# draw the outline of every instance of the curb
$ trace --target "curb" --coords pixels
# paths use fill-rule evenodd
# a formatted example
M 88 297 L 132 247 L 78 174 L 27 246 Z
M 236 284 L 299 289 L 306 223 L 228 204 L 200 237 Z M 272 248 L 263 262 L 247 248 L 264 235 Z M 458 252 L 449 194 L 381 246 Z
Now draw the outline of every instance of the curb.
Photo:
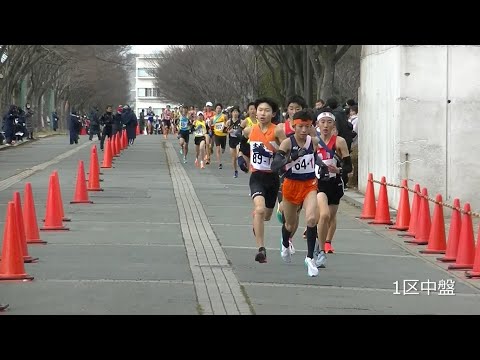
M 360 209 L 362 209 L 365 195 L 356 189 L 349 188 L 348 191 L 345 191 L 343 196 L 342 199 L 343 200 L 350 205 L 351 205 Z M 394 218 L 396 215 L 397 209 L 392 207 L 393 206 L 389 206 L 390 212 L 393 216 Z
M 342 200 L 343 200 L 349 204 L 359 208 L 363 208 L 363 201 L 358 199 L 364 197 L 364 194 L 360 193 L 358 190 L 349 188 L 349 190 L 345 192 L 342 198 Z

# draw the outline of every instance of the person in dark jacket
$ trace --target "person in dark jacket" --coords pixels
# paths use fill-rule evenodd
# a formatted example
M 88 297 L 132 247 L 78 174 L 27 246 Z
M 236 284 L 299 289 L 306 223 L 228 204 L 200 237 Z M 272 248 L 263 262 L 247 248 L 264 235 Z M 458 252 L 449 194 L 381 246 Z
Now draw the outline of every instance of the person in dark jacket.
M 100 149 L 103 150 L 104 146 L 104 142 L 107 136 L 110 138 L 112 137 L 113 133 L 114 120 L 113 109 L 112 105 L 108 105 L 106 108 L 106 112 L 99 118 L 99 122 L 102 127 L 103 127 L 100 144 Z
M 140 133 L 144 134 L 143 133 L 145 128 L 145 116 L 144 109 L 142 109 L 139 115 L 139 127 Z
M 9 109 L 3 118 L 3 130 L 5 133 L 6 144 L 11 145 L 14 135 L 15 119 L 17 119 L 19 115 L 18 107 L 15 105 L 11 105 Z
M 80 117 L 78 116 L 76 111 L 73 109 L 70 115 L 69 124 L 70 140 L 70 144 L 78 144 L 79 134 L 82 126 Z
M 57 131 L 58 127 L 58 119 L 59 119 L 56 111 L 55 110 L 52 114 L 52 125 L 53 131 Z
M 90 123 L 89 138 L 90 142 L 92 140 L 95 133 L 98 137 L 99 141 L 101 141 L 101 133 L 99 120 L 98 107 L 95 106 L 91 112 L 90 115 Z
M 123 108 L 120 104 L 117 108 L 116 113 L 114 116 L 114 123 L 113 134 L 114 136 L 117 132 L 121 132 L 123 128 L 122 119 L 122 114 Z
M 129 145 L 133 145 L 134 141 L 136 137 L 136 130 L 138 121 L 136 116 L 135 114 L 131 109 L 129 105 L 124 105 L 122 115 L 122 122 L 126 127 L 128 142 Z

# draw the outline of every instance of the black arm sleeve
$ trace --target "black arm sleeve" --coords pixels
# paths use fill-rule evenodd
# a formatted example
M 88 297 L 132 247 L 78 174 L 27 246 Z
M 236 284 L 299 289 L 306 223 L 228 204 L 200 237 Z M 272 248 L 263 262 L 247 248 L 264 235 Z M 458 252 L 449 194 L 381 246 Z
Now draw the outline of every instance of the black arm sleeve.
M 342 172 L 347 174 L 351 172 L 352 172 L 353 168 L 352 167 L 351 157 L 349 156 L 342 158 Z
M 273 162 L 272 160 L 271 166 L 271 170 L 276 173 L 278 173 L 288 162 L 285 151 L 279 150 L 274 154 Z
M 319 157 L 317 152 L 314 152 L 315 164 L 319 166 L 321 169 L 321 167 L 325 167 L 327 165 L 319 158 L 321 157 Z

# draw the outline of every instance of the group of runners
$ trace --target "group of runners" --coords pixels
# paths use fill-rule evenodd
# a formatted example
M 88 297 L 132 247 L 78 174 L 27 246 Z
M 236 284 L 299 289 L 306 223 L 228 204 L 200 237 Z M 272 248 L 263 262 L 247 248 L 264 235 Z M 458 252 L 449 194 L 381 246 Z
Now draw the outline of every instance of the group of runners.
M 228 138 L 234 177 L 238 177 L 238 169 L 250 174 L 249 185 L 254 207 L 253 216 L 253 231 L 258 249 L 254 260 L 261 263 L 267 263 L 267 254 L 265 246 L 265 222 L 270 220 L 277 204 L 276 216 L 282 225 L 279 248 L 281 257 L 285 262 L 290 263 L 295 250 L 292 240 L 299 227 L 301 210 L 304 209 L 306 228 L 303 233 L 307 243 L 307 254 L 304 260 L 308 276 L 317 276 L 320 268 L 325 268 L 327 253 L 334 253 L 332 242 L 336 227 L 336 217 L 339 204 L 344 192 L 342 174 L 352 172 L 352 165 L 346 141 L 335 133 L 335 117 L 330 108 L 324 108 L 317 114 L 307 107 L 306 101 L 300 96 L 295 95 L 287 100 L 287 118 L 285 122 L 275 123 L 271 120 L 278 118 L 279 106 L 275 101 L 269 98 L 260 98 L 248 105 L 246 118 L 240 119 L 241 110 L 236 106 L 224 111 L 222 104 L 207 103 L 204 111 L 193 112 L 186 107 L 181 109 L 178 124 L 178 134 L 180 149 L 185 164 L 187 160 L 189 137 L 193 134 L 195 146 L 195 165 L 203 169 L 210 163 L 210 155 L 214 146 L 218 168 L 222 169 L 221 155 L 225 152 Z

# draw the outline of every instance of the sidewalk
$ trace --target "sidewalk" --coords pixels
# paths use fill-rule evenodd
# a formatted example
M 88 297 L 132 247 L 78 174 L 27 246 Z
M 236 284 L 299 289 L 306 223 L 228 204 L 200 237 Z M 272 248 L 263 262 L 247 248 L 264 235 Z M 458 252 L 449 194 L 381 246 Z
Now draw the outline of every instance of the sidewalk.
M 39 263 L 25 264 L 26 271 L 35 278 L 32 282 L 0 283 L 0 302 L 11 305 L 2 315 L 15 314 L 474 314 L 479 313 L 480 290 L 469 283 L 456 278 L 383 234 L 383 230 L 356 219 L 362 210 L 342 201 L 334 245 L 337 253 L 328 256 L 327 265 L 316 278 L 308 278 L 303 262 L 306 252 L 306 243 L 299 230 L 293 242 L 297 251 L 291 264 L 284 264 L 279 254 L 280 225 L 274 217 L 266 227 L 267 265 L 254 262 L 256 249 L 251 226 L 252 203 L 249 197 L 248 175 L 241 173 L 238 179 L 232 178 L 233 171 L 224 153 L 224 170 L 218 170 L 215 163 L 202 170 L 193 167 L 193 156 L 189 155 L 187 164 L 181 164 L 176 139 L 142 135 L 114 162 L 115 169 L 101 169 L 104 192 L 89 192 L 92 205 L 70 205 L 75 186 L 78 159 L 83 159 L 88 173 L 91 145 L 99 143 L 85 141 L 71 148 L 52 162 L 59 145 L 53 142 L 49 145 L 52 155 L 49 160 L 39 151 L 40 141 L 31 145 L 30 158 L 37 162 L 34 173 L 24 178 L 5 178 L 0 183 L 0 224 L 3 229 L 6 205 L 15 190 L 22 192 L 26 181 L 32 182 L 38 221 L 44 218 L 48 179 L 52 170 L 58 169 L 66 216 L 73 220 L 63 223 L 71 229 L 67 232 L 51 233 L 40 232 L 42 239 L 48 241 L 47 245 L 29 245 L 30 256 L 39 257 Z M 454 296 L 440 296 L 438 292 L 420 291 L 420 284 L 455 279 Z M 403 295 L 403 280 L 418 280 L 419 295 Z M 399 284 L 398 292 L 394 287 L 397 280 Z M 100 163 L 104 153 L 99 151 Z
M 69 133 L 61 132 L 57 132 L 49 131 L 47 132 L 43 132 L 35 134 L 35 138 L 33 141 L 25 138 L 23 141 L 16 142 L 15 144 L 11 145 L 4 144 L 0 144 L 0 150 L 8 149 L 9 148 L 13 148 L 30 143 L 37 141 L 41 139 L 47 138 L 49 137 L 62 135 L 64 136 Z

